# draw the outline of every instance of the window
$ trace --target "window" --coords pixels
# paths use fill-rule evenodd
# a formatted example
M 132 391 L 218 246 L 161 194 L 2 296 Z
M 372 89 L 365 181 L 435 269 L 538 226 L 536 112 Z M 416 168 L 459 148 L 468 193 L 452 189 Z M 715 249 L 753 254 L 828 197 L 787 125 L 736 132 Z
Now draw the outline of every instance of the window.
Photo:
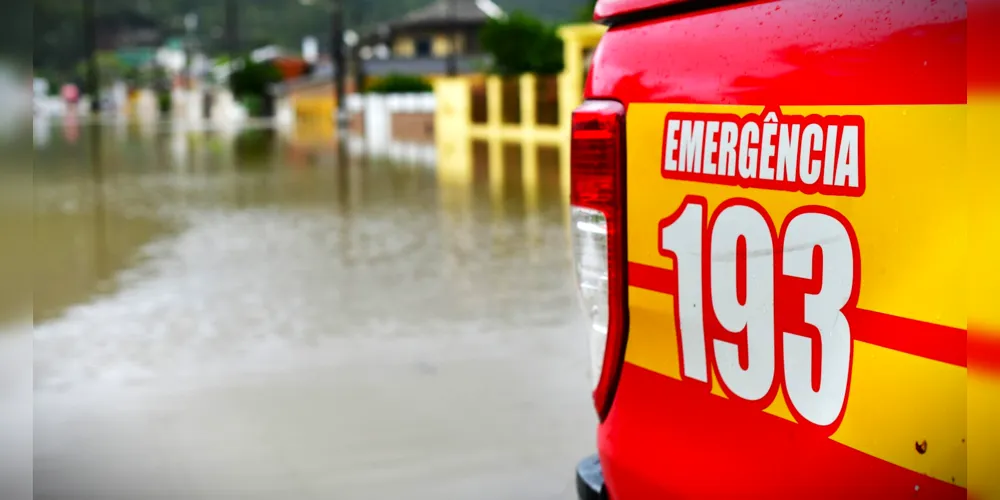
M 419 38 L 415 40 L 415 57 L 430 57 L 432 49 L 431 39 L 424 37 L 426 38 Z

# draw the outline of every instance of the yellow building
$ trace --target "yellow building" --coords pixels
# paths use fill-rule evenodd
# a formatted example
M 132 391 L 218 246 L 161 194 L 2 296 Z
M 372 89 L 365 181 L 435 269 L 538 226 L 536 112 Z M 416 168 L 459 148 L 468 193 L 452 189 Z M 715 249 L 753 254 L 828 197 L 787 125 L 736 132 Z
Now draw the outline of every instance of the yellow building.
M 463 76 L 439 79 L 434 83 L 436 100 L 435 127 L 440 171 L 449 171 L 449 178 L 461 179 L 471 174 L 472 155 L 471 141 L 485 141 L 488 145 L 491 182 L 500 182 L 504 174 L 503 145 L 516 144 L 521 148 L 522 180 L 530 185 L 537 180 L 537 153 L 540 146 L 558 148 L 561 183 L 567 194 L 569 185 L 570 121 L 572 112 L 583 100 L 584 81 L 591 54 L 608 27 L 590 23 L 563 25 L 558 32 L 563 41 L 564 70 L 556 77 L 530 74 L 506 78 L 493 75 L 482 78 Z M 545 80 L 555 84 L 555 99 L 542 95 Z M 539 113 L 543 105 L 554 112 Z

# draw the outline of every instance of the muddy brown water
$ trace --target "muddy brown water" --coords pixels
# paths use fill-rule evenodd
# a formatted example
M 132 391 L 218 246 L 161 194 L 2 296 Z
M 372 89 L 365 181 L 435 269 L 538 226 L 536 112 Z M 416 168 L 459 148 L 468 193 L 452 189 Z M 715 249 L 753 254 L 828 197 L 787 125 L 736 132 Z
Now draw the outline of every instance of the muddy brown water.
M 593 451 L 595 422 L 589 396 L 585 331 L 576 302 L 566 238 L 564 197 L 556 164 L 541 164 L 535 185 L 526 185 L 516 165 L 507 165 L 501 180 L 476 170 L 466 183 L 446 179 L 443 166 L 347 154 L 324 141 L 305 143 L 265 127 L 236 134 L 185 131 L 171 125 L 81 127 L 75 130 L 53 123 L 36 143 L 33 189 L 34 241 L 34 494 L 44 499 L 372 499 L 410 497 L 444 499 L 574 499 L 572 469 L 578 459 Z

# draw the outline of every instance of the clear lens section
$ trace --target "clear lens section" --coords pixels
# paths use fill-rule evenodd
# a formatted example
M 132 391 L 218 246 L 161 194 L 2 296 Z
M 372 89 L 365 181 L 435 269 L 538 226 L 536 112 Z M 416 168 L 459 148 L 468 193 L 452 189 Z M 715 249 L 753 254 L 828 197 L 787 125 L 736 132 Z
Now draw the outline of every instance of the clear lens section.
M 593 389 L 596 388 L 601 376 L 608 331 L 608 314 L 609 310 L 608 277 L 607 222 L 605 216 L 601 211 L 573 206 L 571 210 L 572 239 L 576 277 L 581 300 L 587 320 L 591 323 L 590 335 L 591 371 Z

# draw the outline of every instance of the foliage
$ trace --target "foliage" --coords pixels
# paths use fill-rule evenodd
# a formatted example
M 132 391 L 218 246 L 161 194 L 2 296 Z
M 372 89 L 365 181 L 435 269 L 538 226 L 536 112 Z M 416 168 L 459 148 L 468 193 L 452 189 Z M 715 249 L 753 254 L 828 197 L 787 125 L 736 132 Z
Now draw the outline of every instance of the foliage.
M 151 86 L 155 89 L 165 91 L 169 90 L 171 88 L 172 84 L 170 77 L 165 69 L 159 66 L 155 66 L 150 71 L 149 77 Z
M 376 80 L 366 87 L 366 92 L 379 94 L 398 93 L 416 93 L 431 92 L 433 88 L 429 81 L 417 76 L 403 75 L 394 74 Z
M 108 52 L 98 52 L 96 57 L 97 63 L 97 71 L 100 82 L 111 82 L 116 80 L 125 78 L 128 72 L 128 68 L 123 64 L 114 53 Z M 82 82 L 87 82 L 88 62 L 85 60 L 78 63 L 76 67 L 76 78 Z M 89 94 L 92 89 L 85 89 Z
M 261 96 L 248 94 L 242 96 L 240 99 L 241 104 L 245 107 L 249 116 L 257 117 L 265 115 L 265 98 Z
M 584 5 L 580 7 L 577 13 L 575 20 L 578 22 L 589 22 L 593 21 L 594 10 L 596 6 L 597 0 L 585 0 Z
M 234 70 L 229 77 L 230 90 L 237 99 L 249 96 L 264 97 L 270 95 L 271 86 L 281 82 L 283 78 L 279 69 L 269 62 L 255 62 L 245 57 L 241 66 Z
M 161 91 L 157 93 L 158 106 L 161 113 L 165 114 L 169 113 L 172 109 L 172 96 L 171 92 L 167 91 Z
M 76 79 L 74 72 L 78 63 L 84 58 L 82 2 L 78 0 L 32 0 L 30 4 L 32 24 L 16 23 L 18 29 L 5 34 L 13 37 L 17 31 L 26 40 L 33 40 L 33 59 L 35 70 L 44 69 L 53 79 L 53 84 L 57 86 Z M 310 7 L 293 0 L 236 0 L 238 8 L 237 30 L 240 42 L 240 51 L 252 49 L 251 42 L 269 39 L 284 47 L 298 48 L 304 35 L 312 34 L 325 43 L 329 27 L 328 0 L 315 0 Z M 183 17 L 188 12 L 198 14 L 199 22 L 193 35 L 199 45 L 210 55 L 226 53 L 224 6 L 223 0 L 97 0 L 95 4 L 97 17 L 133 12 L 154 20 L 158 23 L 164 36 L 174 36 L 184 32 Z M 346 27 L 363 31 L 385 22 L 401 17 L 411 10 L 425 6 L 435 0 L 343 0 Z M 549 21 L 574 21 L 578 10 L 592 0 L 496 0 L 502 7 L 512 12 L 520 8 Z M 25 2 L 12 2 L 10 9 L 25 8 Z M 10 19 L 23 19 L 11 14 Z
M 229 86 L 234 98 L 243 103 L 251 116 L 261 116 L 269 114 L 273 99 L 272 94 L 272 87 L 283 81 L 283 76 L 279 68 L 267 61 L 254 62 L 247 56 L 234 63 L 234 69 L 228 79 Z
M 143 73 L 140 68 L 134 67 L 129 67 L 124 69 L 123 75 L 123 79 L 126 85 L 130 88 L 134 88 L 144 86 L 145 80 Z
M 523 12 L 515 12 L 504 18 L 490 20 L 480 33 L 481 43 L 484 49 L 493 56 L 493 72 L 503 75 L 516 75 L 524 73 L 553 74 L 561 72 L 563 68 L 563 44 L 554 27 Z
M 47 90 L 49 95 L 55 96 L 60 94 L 61 90 L 62 84 L 69 81 L 65 76 L 64 72 L 57 71 L 46 68 L 36 68 L 33 73 L 33 77 L 43 79 L 48 82 L 48 86 Z

